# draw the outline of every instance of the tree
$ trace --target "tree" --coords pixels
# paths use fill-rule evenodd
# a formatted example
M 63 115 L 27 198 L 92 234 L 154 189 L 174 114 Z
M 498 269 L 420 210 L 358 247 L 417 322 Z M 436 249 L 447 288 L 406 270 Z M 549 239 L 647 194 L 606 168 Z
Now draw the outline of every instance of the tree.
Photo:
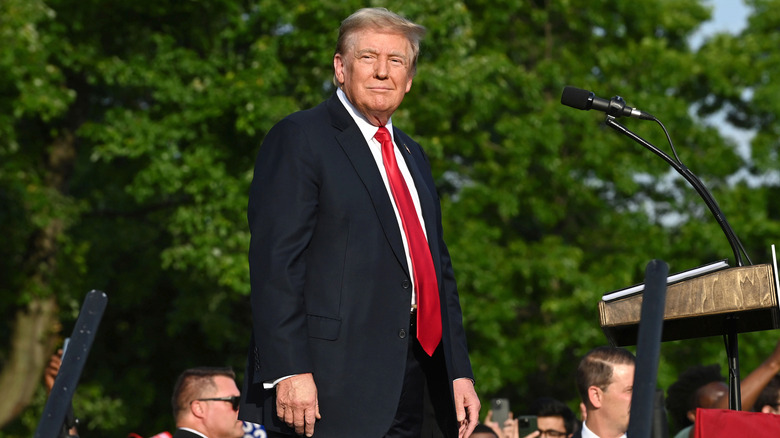
M 22 340 L 18 329 L 6 349 L 11 359 L 22 355 L 27 376 L 17 374 L 18 367 L 4 366 L 4 378 L 28 385 L 25 391 L 10 399 L 23 406 L 29 399 L 59 334 L 55 324 L 72 322 L 85 291 L 94 286 L 108 291 L 109 305 L 99 336 L 112 342 L 96 343 L 91 356 L 85 408 L 94 410 L 85 427 L 107 430 L 140 427 L 128 423 L 130 418 L 151 418 L 150 427 L 168 427 L 163 389 L 193 359 L 239 364 L 247 340 L 235 328 L 249 323 L 241 305 L 248 290 L 245 256 L 244 195 L 251 173 L 251 158 L 259 141 L 256 133 L 292 107 L 282 98 L 274 100 L 267 91 L 279 84 L 265 60 L 266 41 L 246 38 L 259 16 L 236 2 L 215 1 L 168 5 L 99 1 L 76 4 L 68 1 L 34 2 L 3 2 L 9 20 L 3 29 L 14 49 L 3 60 L 3 89 L 11 98 L 1 128 L 9 141 L 3 145 L 3 201 L 8 207 L 2 221 L 15 232 L 2 268 L 8 281 L 3 310 L 8 315 L 26 303 L 60 304 L 64 309 L 37 324 L 51 332 L 34 340 Z M 194 350 L 195 354 L 168 359 L 170 352 Z M 35 349 L 31 352 L 9 348 L 21 344 Z M 19 411 L 6 409 L 4 422 Z
M 5 320 L 13 323 L 2 326 L 2 354 L 3 372 L 0 377 L 6 396 L 0 402 L 0 426 L 17 415 L 31 400 L 49 352 L 53 350 L 58 304 L 54 296 L 58 282 L 67 279 L 67 275 L 58 275 L 61 250 L 71 248 L 64 232 L 73 219 L 77 206 L 61 192 L 72 162 L 74 134 L 51 121 L 65 116 L 73 100 L 73 95 L 57 86 L 63 80 L 61 71 L 47 62 L 46 48 L 50 42 L 50 36 L 38 33 L 36 25 L 54 12 L 41 1 L 27 2 L 10 0 L 0 5 L 0 33 L 8 43 L 0 59 L 0 92 L 11 99 L 3 99 L 0 120 L 2 167 L 0 171 L 0 223 L 7 231 L 0 270 L 4 298 L 0 307 Z M 49 131 L 39 129 L 51 122 Z
M 641 281 L 646 263 L 652 258 L 666 259 L 674 272 L 731 255 L 726 240 L 693 190 L 659 158 L 601 125 L 594 113 L 579 113 L 559 105 L 560 89 L 569 84 L 594 90 L 603 95 L 622 93 L 663 119 L 677 144 L 682 159 L 711 187 L 717 200 L 731 193 L 725 180 L 743 165 L 733 147 L 716 130 L 689 116 L 688 109 L 701 96 L 685 93 L 695 82 L 699 59 L 690 49 L 686 40 L 708 16 L 708 10 L 696 1 L 675 1 L 620 5 L 577 2 L 473 2 L 466 2 L 458 17 L 423 23 L 445 36 L 432 43 L 435 59 L 424 59 L 410 104 L 404 105 L 416 132 L 428 147 L 441 180 L 447 223 L 446 232 L 461 288 L 464 311 L 479 388 L 486 396 L 501 392 L 526 407 L 538 395 L 551 395 L 574 402 L 573 365 L 589 348 L 606 342 L 598 325 L 597 303 L 602 293 Z M 720 341 L 666 344 L 660 383 L 668 385 L 689 360 L 713 361 L 724 355 Z M 622 122 L 657 145 L 666 147 L 662 131 L 655 125 L 629 120 Z M 722 203 L 737 230 L 743 219 L 736 203 Z
M 12 405 L 0 405 L 0 423 L 8 422 L 30 401 L 48 354 L 71 327 L 86 291 L 95 287 L 108 293 L 109 304 L 76 396 L 76 410 L 93 434 L 153 433 L 173 427 L 167 404 L 176 374 L 192 365 L 229 365 L 242 372 L 249 327 L 245 208 L 254 155 L 266 131 L 288 113 L 317 104 L 333 92 L 331 62 L 339 21 L 364 4 L 321 0 L 295 6 L 276 0 L 120 1 L 114 0 L 4 0 L 0 5 L 0 94 L 0 227 L 8 231 L 0 255 L 0 308 L 6 321 L 33 321 L 31 308 L 51 309 L 36 320 L 40 342 L 24 340 L 11 324 L 2 326 L 1 377 L 23 384 L 5 395 Z M 728 182 L 745 165 L 733 144 L 688 111 L 693 104 L 705 113 L 729 102 L 740 120 L 763 120 L 761 138 L 770 139 L 774 109 L 754 113 L 729 84 L 745 81 L 745 87 L 771 86 L 747 68 L 771 48 L 757 49 L 762 31 L 772 35 L 771 9 L 756 1 L 764 23 L 756 36 L 717 37 L 694 53 L 686 41 L 710 13 L 696 0 L 670 0 L 636 3 L 469 1 L 425 2 L 400 1 L 390 7 L 428 27 L 417 77 L 394 122 L 426 147 L 439 187 L 445 221 L 445 236 L 453 257 L 479 391 L 484 400 L 496 394 L 510 395 L 517 412 L 542 393 L 574 403 L 573 366 L 583 353 L 604 341 L 595 306 L 602 293 L 640 281 L 650 258 L 665 259 L 675 272 L 730 255 L 729 246 L 695 194 L 663 161 L 600 124 L 601 115 L 560 106 L 560 93 L 565 84 L 591 89 L 602 96 L 621 95 L 664 120 L 683 161 L 710 187 L 756 262 L 767 261 L 767 246 L 777 235 L 769 189 Z M 724 362 L 720 341 L 664 343 L 659 383 L 665 387 L 691 362 Z M 44 400 L 39 389 L 32 406 L 0 436 L 29 436 Z M 766 332 L 741 343 L 746 369 L 772 349 Z M 661 129 L 647 121 L 621 121 L 658 146 L 666 145 Z M 736 54 L 751 43 L 750 57 L 728 64 L 714 56 L 723 44 Z M 13 371 L 11 364 L 21 361 L 26 376 Z M 769 146 L 757 155 L 773 157 Z

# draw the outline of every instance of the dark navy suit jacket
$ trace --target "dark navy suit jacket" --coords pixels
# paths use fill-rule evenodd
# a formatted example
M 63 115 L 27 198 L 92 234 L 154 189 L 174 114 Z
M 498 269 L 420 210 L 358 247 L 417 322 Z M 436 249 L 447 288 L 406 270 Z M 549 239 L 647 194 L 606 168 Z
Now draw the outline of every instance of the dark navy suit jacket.
M 251 238 L 249 254 L 253 327 L 240 419 L 265 425 L 268 431 L 290 431 L 276 418 L 274 390 L 264 390 L 262 383 L 293 374 L 313 372 L 322 418 L 315 426 L 315 437 L 380 437 L 389 429 L 399 402 L 406 363 L 410 320 L 411 282 L 396 216 L 376 163 L 356 123 L 335 95 L 313 109 L 290 114 L 269 131 L 260 149 L 250 190 L 248 216 Z M 443 329 L 442 344 L 447 371 L 441 379 L 474 378 L 468 356 L 460 306 L 450 257 L 442 237 L 440 205 L 428 161 L 420 145 L 396 128 L 394 139 L 403 152 L 418 191 L 428 239 L 438 279 Z

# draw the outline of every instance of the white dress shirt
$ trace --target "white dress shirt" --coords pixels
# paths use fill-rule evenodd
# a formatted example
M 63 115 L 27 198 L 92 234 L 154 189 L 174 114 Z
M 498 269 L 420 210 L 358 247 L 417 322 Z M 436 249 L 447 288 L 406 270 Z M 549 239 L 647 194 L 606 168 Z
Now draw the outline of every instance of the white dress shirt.
M 408 243 L 405 234 L 401 217 L 393 197 L 386 170 L 383 162 L 380 142 L 374 138 L 379 127 L 370 124 L 367 120 L 349 101 L 343 91 L 339 88 L 336 93 L 339 99 L 358 126 L 373 156 L 383 180 L 384 184 L 394 210 L 403 243 L 407 263 L 411 278 L 413 278 L 412 266 Z M 391 118 L 385 126 L 388 130 L 393 140 L 397 164 L 411 195 L 420 224 L 427 239 L 427 235 L 417 190 L 401 150 L 395 142 Z M 282 377 L 272 382 L 263 382 L 264 389 L 271 389 L 279 382 L 293 375 Z M 412 296 L 410 308 L 416 303 L 415 288 L 412 280 Z
M 582 422 L 582 430 L 581 437 L 584 438 L 601 438 L 589 429 L 588 428 L 585 422 Z M 627 438 L 625 433 L 619 438 Z
M 381 144 L 374 137 L 379 127 L 370 124 L 367 120 L 349 101 L 343 91 L 339 88 L 336 94 L 358 126 L 367 143 L 381 175 L 393 207 L 395 213 L 404 247 L 406 259 L 411 278 L 414 278 L 408 244 L 404 230 L 402 220 L 393 196 L 382 157 Z M 427 238 L 427 233 L 421 209 L 418 192 L 403 155 L 404 151 L 410 153 L 406 147 L 400 149 L 395 140 L 392 125 L 392 118 L 390 118 L 385 126 L 389 131 L 394 144 L 394 150 L 397 163 L 411 195 L 421 227 Z M 412 304 L 416 303 L 416 299 L 413 285 Z

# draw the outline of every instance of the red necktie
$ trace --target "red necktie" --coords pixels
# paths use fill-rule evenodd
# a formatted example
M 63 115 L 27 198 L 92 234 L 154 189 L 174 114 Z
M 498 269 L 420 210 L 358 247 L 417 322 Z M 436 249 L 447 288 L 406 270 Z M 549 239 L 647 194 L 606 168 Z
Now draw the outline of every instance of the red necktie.
M 425 352 L 429 355 L 433 354 L 441 339 L 442 333 L 442 327 L 439 295 L 436 274 L 429 247 L 408 188 L 397 164 L 394 148 L 390 134 L 386 127 L 380 127 L 374 137 L 381 143 L 383 160 L 392 194 L 398 209 L 409 249 L 413 273 L 415 290 L 417 295 L 417 337 Z

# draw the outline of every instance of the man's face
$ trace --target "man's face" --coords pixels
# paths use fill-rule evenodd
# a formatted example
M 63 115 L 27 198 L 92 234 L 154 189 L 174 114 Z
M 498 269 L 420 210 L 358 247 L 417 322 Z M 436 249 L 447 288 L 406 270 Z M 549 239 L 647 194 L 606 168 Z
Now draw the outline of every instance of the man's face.
M 335 75 L 349 101 L 375 126 L 383 126 L 401 103 L 406 93 L 410 90 L 412 83 L 411 69 L 412 57 L 411 45 L 404 35 L 393 33 L 386 33 L 369 30 L 363 30 L 355 34 L 352 39 L 353 43 L 346 53 L 334 55 Z
M 203 404 L 206 410 L 203 421 L 209 432 L 209 438 L 242 438 L 244 434 L 242 421 L 238 420 L 238 412 L 234 410 L 230 402 L 222 401 L 210 401 Z M 217 391 L 213 394 L 202 397 L 204 398 L 217 398 L 235 396 L 241 395 L 234 380 L 226 376 L 214 376 L 214 382 L 217 387 Z
M 570 438 L 572 434 L 567 434 L 563 417 L 559 416 L 539 416 L 537 419 L 537 429 L 543 432 L 540 438 L 560 438 L 565 437 Z
M 633 387 L 634 365 L 614 365 L 612 380 L 608 387 L 603 393 L 602 406 L 604 417 L 618 429 L 624 432 L 628 429 L 630 407 Z

